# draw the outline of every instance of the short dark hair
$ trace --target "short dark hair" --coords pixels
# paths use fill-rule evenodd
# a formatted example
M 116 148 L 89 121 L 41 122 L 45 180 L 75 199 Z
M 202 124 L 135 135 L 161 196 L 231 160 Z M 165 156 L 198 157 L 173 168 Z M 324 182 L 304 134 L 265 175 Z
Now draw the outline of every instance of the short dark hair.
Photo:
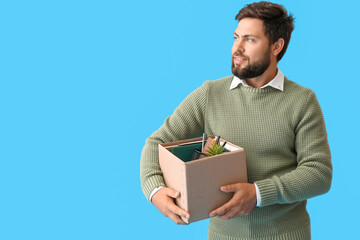
M 245 5 L 234 18 L 239 21 L 244 18 L 255 18 L 263 20 L 264 28 L 264 33 L 268 38 L 271 44 L 275 43 L 279 38 L 284 38 L 284 46 L 282 50 L 277 57 L 277 61 L 280 61 L 285 53 L 289 43 L 294 26 L 294 18 L 292 14 L 288 14 L 286 9 L 281 5 L 272 3 L 270 2 L 263 1 Z

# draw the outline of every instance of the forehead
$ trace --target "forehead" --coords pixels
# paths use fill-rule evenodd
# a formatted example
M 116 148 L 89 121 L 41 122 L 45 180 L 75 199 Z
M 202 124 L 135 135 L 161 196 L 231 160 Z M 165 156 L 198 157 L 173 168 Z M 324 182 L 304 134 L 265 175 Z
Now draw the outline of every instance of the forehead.
M 265 38 L 264 30 L 263 25 L 263 20 L 254 18 L 245 18 L 240 20 L 237 27 L 235 31 L 236 34 L 240 36 L 247 35 L 252 35 L 256 36 L 260 38 Z

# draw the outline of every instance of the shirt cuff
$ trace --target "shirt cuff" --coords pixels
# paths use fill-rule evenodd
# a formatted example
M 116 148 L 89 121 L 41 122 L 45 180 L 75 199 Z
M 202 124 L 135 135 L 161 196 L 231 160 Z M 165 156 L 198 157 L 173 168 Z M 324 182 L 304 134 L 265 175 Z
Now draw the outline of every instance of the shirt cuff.
M 163 186 L 158 186 L 160 187 L 156 187 L 151 193 L 149 197 L 149 201 L 152 202 L 152 198 L 154 194 L 158 192 L 162 187 L 163 189 Z
M 261 204 L 261 198 L 259 189 L 257 185 L 255 184 L 257 183 L 254 183 L 256 190 L 257 204 L 256 205 L 258 208 Z

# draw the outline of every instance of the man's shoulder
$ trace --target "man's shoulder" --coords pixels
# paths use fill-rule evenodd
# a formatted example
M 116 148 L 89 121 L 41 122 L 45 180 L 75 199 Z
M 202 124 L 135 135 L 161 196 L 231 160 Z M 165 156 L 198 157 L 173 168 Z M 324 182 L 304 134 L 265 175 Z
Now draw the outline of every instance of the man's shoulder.
M 203 84 L 209 84 L 209 85 L 212 89 L 213 87 L 217 89 L 222 89 L 220 88 L 229 89 L 231 84 L 231 83 L 233 79 L 233 75 L 229 75 L 231 76 L 228 76 L 213 80 L 208 80 Z
M 226 93 L 226 90 L 229 90 L 233 77 L 234 76 L 227 76 L 225 77 L 213 80 L 208 80 L 204 81 L 202 85 L 194 90 L 191 94 L 189 94 L 187 98 L 200 98 L 205 96 L 206 97 L 211 97 L 215 94 L 217 95 Z
M 293 94 L 296 93 L 298 93 L 302 95 L 304 94 L 307 95 L 314 92 L 309 88 L 305 87 L 291 80 L 290 80 L 286 77 L 284 77 L 284 89 L 289 92 Z

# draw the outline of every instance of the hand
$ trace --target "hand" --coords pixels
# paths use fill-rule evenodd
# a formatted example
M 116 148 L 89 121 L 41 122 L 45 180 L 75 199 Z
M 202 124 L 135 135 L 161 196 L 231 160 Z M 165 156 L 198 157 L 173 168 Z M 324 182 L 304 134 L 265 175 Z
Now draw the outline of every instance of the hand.
M 211 212 L 209 215 L 211 217 L 219 216 L 219 218 L 224 219 L 229 219 L 241 216 L 250 214 L 255 207 L 257 202 L 255 185 L 247 183 L 238 183 L 229 185 L 221 186 L 221 191 L 226 192 L 235 192 L 231 200 L 222 206 Z
M 168 217 L 177 224 L 187 224 L 182 220 L 180 216 L 190 219 L 190 214 L 186 211 L 180 208 L 174 203 L 174 199 L 180 197 L 180 192 L 173 189 L 167 187 L 163 187 L 157 192 L 156 192 L 152 198 L 152 202 L 155 206 L 164 216 Z

